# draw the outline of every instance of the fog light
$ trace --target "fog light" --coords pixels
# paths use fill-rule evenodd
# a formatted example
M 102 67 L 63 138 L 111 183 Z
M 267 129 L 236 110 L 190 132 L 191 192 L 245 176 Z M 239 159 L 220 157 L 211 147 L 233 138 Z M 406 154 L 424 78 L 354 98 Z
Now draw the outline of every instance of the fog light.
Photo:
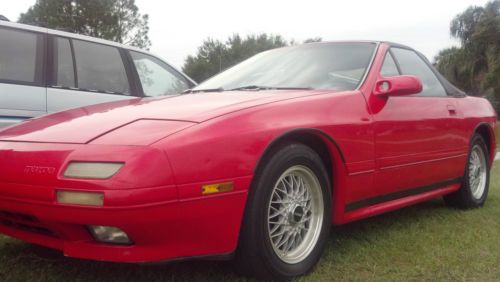
M 123 231 L 116 227 L 102 226 L 88 225 L 89 230 L 96 241 L 103 243 L 118 244 L 127 245 L 132 244 L 131 240 L 129 239 L 127 234 Z
M 108 179 L 118 172 L 119 169 L 124 165 L 123 163 L 103 162 L 71 162 L 67 167 L 64 173 L 64 177 L 73 178 L 101 179 Z
M 88 192 L 70 191 L 58 190 L 57 193 L 57 202 L 63 204 L 77 205 L 98 206 L 103 206 L 104 200 L 104 194 L 97 192 Z

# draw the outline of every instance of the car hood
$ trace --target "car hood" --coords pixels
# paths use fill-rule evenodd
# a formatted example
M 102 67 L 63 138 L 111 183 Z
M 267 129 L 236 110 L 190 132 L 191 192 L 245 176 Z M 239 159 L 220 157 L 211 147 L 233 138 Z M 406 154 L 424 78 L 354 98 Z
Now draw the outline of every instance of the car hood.
M 272 91 L 236 91 L 209 93 L 187 94 L 167 97 L 134 99 L 89 106 L 56 113 L 33 119 L 12 127 L 7 128 L 0 132 L 0 140 L 7 141 L 65 143 L 85 144 L 93 139 L 124 125 L 142 119 L 176 120 L 198 123 L 239 110 L 264 104 L 304 96 L 319 94 L 326 92 L 309 90 L 303 91 L 291 91 L 276 90 Z

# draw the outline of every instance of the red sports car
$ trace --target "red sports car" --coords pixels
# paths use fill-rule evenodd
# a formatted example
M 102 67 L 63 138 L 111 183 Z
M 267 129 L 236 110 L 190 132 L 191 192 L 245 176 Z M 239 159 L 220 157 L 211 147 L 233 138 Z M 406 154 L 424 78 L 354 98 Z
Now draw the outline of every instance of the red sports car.
M 288 279 L 308 272 L 320 258 L 332 224 L 342 224 L 442 196 L 448 205 L 461 208 L 482 207 L 488 194 L 489 172 L 495 153 L 496 113 L 487 100 L 466 95 L 443 78 L 421 54 L 405 46 L 384 42 L 335 42 L 306 44 L 263 52 L 212 78 L 186 93 L 162 98 L 122 101 L 80 108 L 36 118 L 0 132 L 0 232 L 19 239 L 61 250 L 69 257 L 118 262 L 151 262 L 190 258 L 235 257 L 242 269 L 259 278 Z

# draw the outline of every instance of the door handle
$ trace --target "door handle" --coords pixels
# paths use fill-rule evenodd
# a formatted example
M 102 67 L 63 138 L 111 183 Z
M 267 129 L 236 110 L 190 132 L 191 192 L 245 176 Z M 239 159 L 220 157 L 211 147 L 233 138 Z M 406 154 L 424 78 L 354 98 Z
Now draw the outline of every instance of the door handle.
M 447 105 L 448 113 L 449 111 L 450 115 L 455 115 L 457 114 L 455 106 L 451 105 Z

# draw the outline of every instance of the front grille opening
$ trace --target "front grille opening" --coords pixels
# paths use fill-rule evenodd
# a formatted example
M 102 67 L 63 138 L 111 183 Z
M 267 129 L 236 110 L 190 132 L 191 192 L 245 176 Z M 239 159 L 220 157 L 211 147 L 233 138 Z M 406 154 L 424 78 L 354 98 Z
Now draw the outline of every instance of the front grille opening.
M 0 225 L 19 230 L 31 233 L 41 234 L 46 236 L 57 237 L 55 233 L 49 229 L 42 226 L 40 226 L 39 220 L 35 217 L 31 215 L 20 213 L 0 210 Z
M 0 210 L 0 218 L 2 217 L 8 219 L 15 220 L 19 220 L 29 222 L 38 223 L 39 221 L 36 217 L 31 215 L 20 213 L 11 212 L 3 210 Z

